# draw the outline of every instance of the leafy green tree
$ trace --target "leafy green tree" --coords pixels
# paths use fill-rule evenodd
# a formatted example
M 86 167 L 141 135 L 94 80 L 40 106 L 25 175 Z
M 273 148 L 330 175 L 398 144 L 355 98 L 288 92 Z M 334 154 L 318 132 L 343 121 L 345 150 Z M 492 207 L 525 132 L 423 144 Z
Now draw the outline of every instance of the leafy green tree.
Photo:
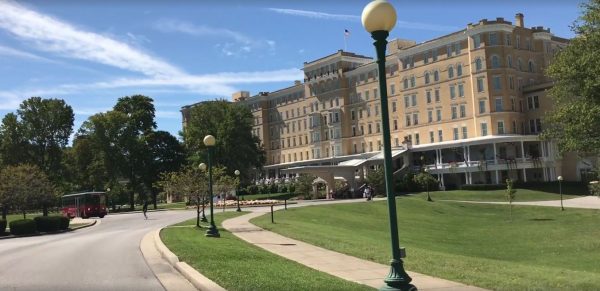
M 572 28 L 576 35 L 565 48 L 559 51 L 548 68 L 547 73 L 554 81 L 554 85 L 548 94 L 554 99 L 554 108 L 546 116 L 546 124 L 543 135 L 546 138 L 555 140 L 561 152 L 574 151 L 581 155 L 600 155 L 600 89 L 600 55 L 597 51 L 600 51 L 600 0 L 591 0 L 582 6 L 584 10 L 578 21 L 575 22 Z
M 26 162 L 28 159 L 28 144 L 24 137 L 22 127 L 14 113 L 7 113 L 4 117 L 0 126 L 0 166 L 15 165 Z
M 512 222 L 512 203 L 515 198 L 515 195 L 517 191 L 513 188 L 513 182 L 511 179 L 507 179 L 506 182 L 507 187 L 506 192 L 506 197 L 509 203 L 509 207 L 510 219 Z
M 164 131 L 151 131 L 153 132 L 148 132 L 142 137 L 146 155 L 144 159 L 144 168 L 145 170 L 142 175 L 143 181 L 152 191 L 154 207 L 156 208 L 157 201 L 156 196 L 158 193 L 157 188 L 151 187 L 154 182 L 158 180 L 161 173 L 166 172 L 173 172 L 179 170 L 185 162 L 185 153 L 182 145 L 176 138 L 168 132 Z
M 422 191 L 427 191 L 427 201 L 433 202 L 432 201 L 430 194 L 430 190 L 434 189 L 437 185 L 438 181 L 431 174 L 427 172 L 420 172 L 420 173 L 414 176 L 413 178 L 415 183 L 416 183 L 420 186 Z
M 176 172 L 164 172 L 160 175 L 160 179 L 155 184 L 156 187 L 160 189 L 168 195 L 172 195 L 172 197 L 178 197 L 194 203 L 197 207 L 197 226 L 200 227 L 200 203 L 202 206 L 202 212 L 204 212 L 205 204 L 204 202 L 208 200 L 208 173 L 202 171 L 196 167 L 186 167 Z
M 313 175 L 304 173 L 303 173 L 298 176 L 298 177 L 295 184 L 295 189 L 298 194 L 301 194 L 305 196 L 309 196 L 312 190 L 313 183 L 314 181 L 317 177 Z
M 190 117 L 182 132 L 182 136 L 188 153 L 192 154 L 191 159 L 197 162 L 206 160 L 206 148 L 203 143 L 203 138 L 210 134 L 216 137 L 216 145 L 214 149 L 213 164 L 225 166 L 230 176 L 237 168 L 242 174 L 242 179 L 251 173 L 252 168 L 261 168 L 265 162 L 265 154 L 260 144 L 260 140 L 252 134 L 253 117 L 248 107 L 238 104 L 221 100 L 204 102 L 190 109 Z
M 373 189 L 373 195 L 377 195 L 386 194 L 385 191 L 385 178 L 384 171 L 383 167 L 379 167 L 378 169 L 374 170 L 369 170 L 369 171 L 367 175 L 366 180 L 368 183 Z
M 60 182 L 63 173 L 62 160 L 62 152 L 68 143 L 70 135 L 73 131 L 74 114 L 72 108 L 62 100 L 58 99 L 43 99 L 39 97 L 32 97 L 22 102 L 17 112 L 20 119 L 20 125 L 21 131 L 25 140 L 29 145 L 31 161 L 46 173 L 55 183 Z
M 47 176 L 36 165 L 21 164 L 23 165 L 8 166 L 0 171 L 0 202 L 4 208 L 12 208 L 21 212 L 26 219 L 26 210 L 37 209 L 43 209 L 43 214 L 45 217 L 48 213 L 47 209 L 56 202 L 55 192 Z M 6 213 L 3 211 L 3 219 L 6 219 Z

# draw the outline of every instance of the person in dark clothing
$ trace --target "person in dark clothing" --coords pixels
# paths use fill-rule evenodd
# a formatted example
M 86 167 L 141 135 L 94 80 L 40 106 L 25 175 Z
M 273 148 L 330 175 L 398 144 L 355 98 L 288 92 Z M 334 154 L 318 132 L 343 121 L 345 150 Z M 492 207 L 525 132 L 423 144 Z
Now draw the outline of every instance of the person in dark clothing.
M 144 200 L 143 209 L 143 213 L 146 220 L 147 218 L 148 202 L 148 201 L 149 200 Z

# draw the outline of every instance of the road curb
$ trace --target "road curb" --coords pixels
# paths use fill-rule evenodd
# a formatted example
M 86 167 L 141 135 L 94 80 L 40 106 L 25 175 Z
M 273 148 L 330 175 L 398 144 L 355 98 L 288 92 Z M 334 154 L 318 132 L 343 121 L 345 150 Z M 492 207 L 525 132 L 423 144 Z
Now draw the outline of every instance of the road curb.
M 99 219 L 94 219 L 94 222 L 93 222 L 89 224 L 70 229 L 62 230 L 54 232 L 49 232 L 51 233 L 45 232 L 32 234 L 24 235 L 20 235 L 16 236 L 9 233 L 7 233 L 9 234 L 4 236 L 0 236 L 0 240 L 7 239 L 21 238 L 28 237 L 41 236 L 48 235 L 52 235 L 70 232 L 84 228 L 90 227 L 100 223 Z
M 199 290 L 214 291 L 227 291 L 217 284 L 200 273 L 188 264 L 185 262 L 180 262 L 177 256 L 169 249 L 165 245 L 160 238 L 160 233 L 163 228 L 151 232 L 154 243 L 154 245 L 162 257 L 196 288 Z

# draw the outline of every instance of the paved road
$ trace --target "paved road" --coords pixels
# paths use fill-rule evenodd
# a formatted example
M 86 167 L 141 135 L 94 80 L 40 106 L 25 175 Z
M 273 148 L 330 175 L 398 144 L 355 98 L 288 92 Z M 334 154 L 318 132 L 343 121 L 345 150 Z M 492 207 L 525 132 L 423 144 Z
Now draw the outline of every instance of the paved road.
M 142 290 L 147 291 L 164 289 L 147 265 L 140 251 L 140 239 L 150 231 L 176 222 L 195 217 L 195 211 L 161 211 L 148 213 L 149 219 L 144 221 L 142 213 L 110 215 L 102 219 L 99 225 L 67 233 L 45 236 L 0 240 L 0 290 Z

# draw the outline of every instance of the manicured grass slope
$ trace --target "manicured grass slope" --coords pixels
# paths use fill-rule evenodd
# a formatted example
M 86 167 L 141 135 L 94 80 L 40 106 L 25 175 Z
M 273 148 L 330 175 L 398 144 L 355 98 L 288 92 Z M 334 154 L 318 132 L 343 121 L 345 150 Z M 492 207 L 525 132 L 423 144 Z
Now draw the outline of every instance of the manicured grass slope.
M 435 200 L 453 200 L 476 201 L 481 201 L 506 202 L 506 195 L 505 197 L 506 190 L 487 190 L 483 191 L 465 190 L 453 190 L 451 191 L 444 191 L 430 192 L 431 197 Z M 518 202 L 533 201 L 560 200 L 560 195 L 561 194 L 528 189 L 518 189 L 514 201 Z M 563 190 L 571 190 L 563 192 L 563 199 L 567 199 L 581 197 L 577 195 L 585 195 L 585 192 L 577 191 L 580 189 L 573 189 L 569 188 Z M 421 193 L 418 195 L 426 195 L 426 193 Z
M 559 208 L 514 206 L 513 211 L 513 222 L 509 221 L 508 206 L 498 205 L 462 204 L 451 202 L 427 202 L 421 197 L 406 197 L 397 199 L 399 232 L 401 245 L 407 248 L 406 268 L 410 270 L 495 290 L 600 290 L 600 210 L 569 210 L 561 212 Z M 270 217 L 265 216 L 254 219 L 253 223 L 284 235 L 337 251 L 388 265 L 391 256 L 387 205 L 385 201 L 366 203 L 333 205 L 298 208 L 275 212 L 276 224 L 271 224 Z
M 181 260 L 186 262 L 206 276 L 228 290 L 367 290 L 372 290 L 370 287 L 349 282 L 309 268 L 292 261 L 285 259 L 242 241 L 225 230 L 220 229 L 221 238 L 206 238 L 204 234 L 206 229 L 180 227 L 178 228 L 166 228 L 161 233 L 161 238 L 165 243 Z M 214 216 L 217 225 L 224 219 L 236 216 L 237 212 L 227 212 Z M 180 225 L 195 225 L 195 218 Z

